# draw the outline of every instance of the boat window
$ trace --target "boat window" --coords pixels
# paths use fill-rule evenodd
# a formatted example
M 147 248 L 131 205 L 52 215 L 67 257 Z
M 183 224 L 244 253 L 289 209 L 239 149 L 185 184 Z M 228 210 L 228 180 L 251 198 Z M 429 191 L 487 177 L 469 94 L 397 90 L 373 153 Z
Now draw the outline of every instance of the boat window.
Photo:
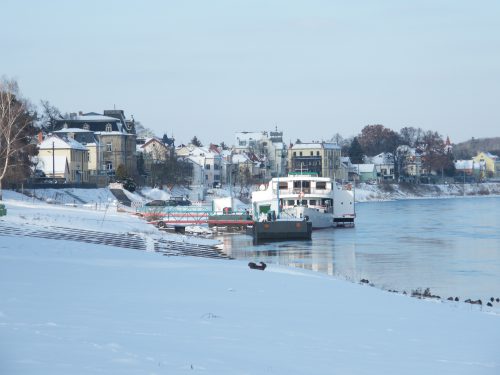
M 322 199 L 322 205 L 327 206 L 332 206 L 332 199 Z
M 316 184 L 316 189 L 318 189 L 325 190 L 326 188 L 326 182 L 324 181 L 317 181 Z
M 293 183 L 294 188 L 309 188 L 310 186 L 310 181 L 294 181 Z
M 317 205 L 316 200 L 310 200 L 309 203 L 309 205 L 316 205 L 316 203 Z
M 288 183 L 286 182 L 279 182 L 279 189 L 282 190 L 287 190 L 288 188 Z
M 296 203 L 295 202 L 294 200 L 288 200 L 287 203 L 287 205 L 292 206 Z
M 301 200 L 300 202 L 302 203 L 299 205 L 307 206 L 307 200 Z

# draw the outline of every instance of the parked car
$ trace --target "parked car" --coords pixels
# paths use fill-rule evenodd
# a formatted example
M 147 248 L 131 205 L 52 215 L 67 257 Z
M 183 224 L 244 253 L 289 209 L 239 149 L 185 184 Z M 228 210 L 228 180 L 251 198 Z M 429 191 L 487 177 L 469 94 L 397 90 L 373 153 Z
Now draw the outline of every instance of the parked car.
M 152 206 L 156 207 L 163 206 L 168 206 L 167 201 L 163 200 L 153 200 L 145 204 L 145 206 Z
M 191 201 L 184 197 L 171 197 L 169 201 L 170 205 L 177 206 L 187 206 L 191 205 Z
M 183 197 L 172 197 L 171 199 L 167 200 L 154 200 L 149 202 L 144 205 L 146 206 L 161 207 L 170 206 L 187 206 L 191 205 L 191 202 L 187 199 Z

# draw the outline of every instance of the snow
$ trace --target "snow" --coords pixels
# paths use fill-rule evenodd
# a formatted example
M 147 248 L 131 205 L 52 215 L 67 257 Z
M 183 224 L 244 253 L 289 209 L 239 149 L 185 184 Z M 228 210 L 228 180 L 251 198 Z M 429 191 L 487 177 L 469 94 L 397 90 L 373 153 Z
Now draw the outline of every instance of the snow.
M 444 198 L 464 196 L 500 195 L 500 183 L 462 184 L 428 185 L 400 184 L 402 185 L 393 184 L 371 184 L 361 183 L 354 189 L 356 202 L 376 201 L 404 199 L 435 198 Z
M 297 143 L 292 146 L 291 149 L 295 150 L 308 149 L 333 149 L 340 150 L 340 146 L 336 145 L 338 144 L 330 143 L 326 142 L 328 143 L 323 142 L 319 143 L 320 142 L 314 142 L 310 143 Z
M 13 237 L 0 233 L 0 373 L 4 374 L 178 374 L 189 372 L 214 374 L 499 374 L 500 366 L 497 339 L 500 333 L 500 317 L 492 313 L 483 313 L 477 306 L 421 300 L 335 279 L 323 274 L 269 265 L 265 271 L 250 270 L 244 262 L 186 257 L 166 257 L 154 252 L 132 250 L 79 242 L 26 237 Z M 153 239 L 160 234 L 152 227 L 134 216 L 116 212 L 111 205 L 99 211 L 33 202 L 16 193 L 5 191 L 4 196 L 9 215 L 0 218 L 0 224 L 34 225 L 94 229 L 118 233 L 134 231 Z
M 43 189 L 27 190 L 36 196 L 36 198 L 46 201 L 54 202 L 62 204 L 71 203 L 86 205 L 91 208 L 95 207 L 102 208 L 106 205 L 115 201 L 115 198 L 112 194 L 109 189 L 105 188 L 92 189 L 70 188 L 66 188 L 64 189 Z M 16 200 L 34 201 L 32 199 L 22 195 L 18 195 Z M 13 194 L 15 193 L 7 191 L 7 194 Z
M 58 149 L 73 149 L 84 150 L 84 151 L 88 150 L 87 148 L 78 142 L 71 138 L 67 138 L 63 139 L 57 136 L 50 136 L 43 141 L 39 146 L 39 149 L 44 150 L 52 150 L 53 148 Z

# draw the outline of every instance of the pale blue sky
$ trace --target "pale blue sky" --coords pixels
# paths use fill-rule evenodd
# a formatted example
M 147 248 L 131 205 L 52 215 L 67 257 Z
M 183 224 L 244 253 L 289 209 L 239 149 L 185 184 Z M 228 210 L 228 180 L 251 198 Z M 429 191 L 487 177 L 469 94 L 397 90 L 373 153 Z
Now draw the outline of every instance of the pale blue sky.
M 161 135 L 166 131 L 173 133 L 179 143 L 189 141 L 195 134 L 205 143 L 222 141 L 233 143 L 235 131 L 271 130 L 276 125 L 285 132 L 285 140 L 327 140 L 337 131 L 345 137 L 358 134 L 365 125 L 379 123 L 396 130 L 406 125 L 435 130 L 457 142 L 476 137 L 500 136 L 500 1 L 373 1 L 188 1 L 43 1 L 1 0 L 0 75 L 18 79 L 23 94 L 37 104 L 41 98 L 48 100 L 65 112 L 102 111 L 115 105 Z

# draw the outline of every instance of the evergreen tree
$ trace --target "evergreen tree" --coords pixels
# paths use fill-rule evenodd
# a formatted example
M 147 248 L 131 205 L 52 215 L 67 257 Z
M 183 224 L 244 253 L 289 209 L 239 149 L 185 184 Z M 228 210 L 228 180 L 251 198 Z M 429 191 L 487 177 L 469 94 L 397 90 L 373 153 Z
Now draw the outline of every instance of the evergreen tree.
M 122 164 L 120 164 L 117 168 L 115 173 L 116 179 L 117 181 L 121 181 L 126 179 L 128 176 L 125 166 Z
M 172 146 L 174 145 L 174 139 L 173 137 L 171 138 L 165 133 L 162 138 L 162 141 L 165 145 Z
M 351 163 L 356 164 L 358 164 L 363 163 L 363 159 L 364 153 L 362 148 L 359 142 L 357 137 L 354 137 L 354 138 L 350 146 L 348 151 L 350 159 L 351 159 Z
M 201 142 L 197 137 L 198 136 L 194 136 L 191 141 L 190 143 L 195 146 L 197 147 L 201 147 L 203 146 Z

